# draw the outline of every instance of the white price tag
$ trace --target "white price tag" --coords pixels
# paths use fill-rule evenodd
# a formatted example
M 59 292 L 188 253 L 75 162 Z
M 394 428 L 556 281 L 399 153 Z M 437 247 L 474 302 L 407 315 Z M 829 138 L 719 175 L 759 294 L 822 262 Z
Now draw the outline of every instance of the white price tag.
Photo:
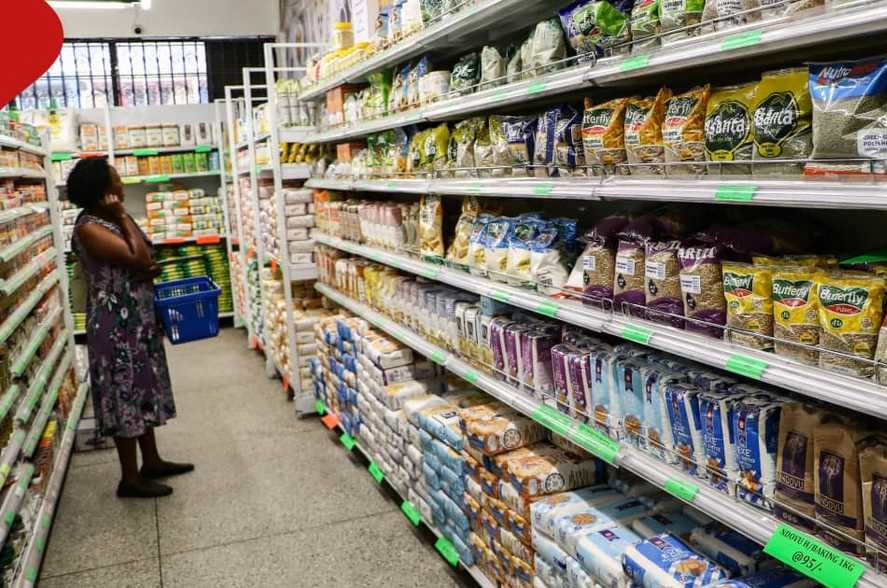
M 864 157 L 883 158 L 887 157 L 887 129 L 864 129 L 857 132 L 857 149 L 860 157 Z
M 635 275 L 635 260 L 630 258 L 622 257 L 617 256 L 615 262 L 616 269 L 617 273 L 633 276 Z
M 591 271 L 596 271 L 596 257 L 591 255 L 583 257 L 582 262 L 582 266 L 584 270 Z
M 665 262 L 645 261 L 645 277 L 649 279 L 658 280 L 664 280 L 666 276 L 666 266 Z
M 680 274 L 680 281 L 681 289 L 684 294 L 701 294 L 701 277 L 697 275 Z

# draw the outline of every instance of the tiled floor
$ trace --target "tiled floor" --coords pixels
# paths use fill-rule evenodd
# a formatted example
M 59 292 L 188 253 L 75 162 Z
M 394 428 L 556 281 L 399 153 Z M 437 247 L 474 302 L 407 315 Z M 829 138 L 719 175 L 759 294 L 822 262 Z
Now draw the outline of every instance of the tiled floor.
M 448 568 L 426 537 L 415 532 L 396 505 L 372 480 L 365 467 L 348 455 L 316 418 L 297 419 L 277 380 L 266 378 L 262 357 L 246 349 L 244 332 L 227 328 L 215 339 L 167 348 L 180 417 L 157 431 L 161 452 L 170 459 L 196 462 L 195 473 L 170 480 L 175 492 L 169 497 L 153 500 L 119 500 L 114 495 L 119 472 L 113 449 L 74 455 L 41 575 L 40 587 L 262 586 L 376 586 L 447 587 L 471 584 Z

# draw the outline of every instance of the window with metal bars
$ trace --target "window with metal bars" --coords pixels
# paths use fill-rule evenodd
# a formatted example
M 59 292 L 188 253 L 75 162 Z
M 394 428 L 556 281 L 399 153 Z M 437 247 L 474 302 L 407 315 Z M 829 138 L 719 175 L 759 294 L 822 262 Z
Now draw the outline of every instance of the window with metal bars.
M 99 108 L 108 105 L 129 106 L 208 103 L 209 99 L 209 76 L 207 68 L 206 47 L 204 42 L 195 40 L 110 41 L 69 41 L 64 44 L 59 57 L 49 70 L 16 98 L 16 106 L 20 109 L 47 109 L 54 103 L 57 108 Z

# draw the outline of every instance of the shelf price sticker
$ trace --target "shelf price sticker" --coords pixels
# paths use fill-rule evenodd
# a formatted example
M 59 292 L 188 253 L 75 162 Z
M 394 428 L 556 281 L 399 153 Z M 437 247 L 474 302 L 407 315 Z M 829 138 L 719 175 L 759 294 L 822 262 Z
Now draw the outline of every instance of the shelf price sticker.
M 381 484 L 384 478 L 384 474 L 382 470 L 374 462 L 370 462 L 368 469 L 370 474 L 377 483 Z
M 0 484 L 4 484 L 11 470 L 11 466 L 5 463 L 0 466 Z
M 768 367 L 768 362 L 741 354 L 734 354 L 730 356 L 725 364 L 725 370 L 757 380 L 761 380 L 763 373 Z
M 478 374 L 473 370 L 469 370 L 465 372 L 463 378 L 471 384 L 475 385 L 478 379 Z
M 560 305 L 553 302 L 545 301 L 537 306 L 535 310 L 539 313 L 552 318 L 556 318 L 557 313 L 560 309 Z
M 210 145 L 199 145 L 194 148 L 194 152 L 197 153 L 208 153 L 212 151 L 213 147 Z
M 633 71 L 647 67 L 651 56 L 647 54 L 642 55 L 637 55 L 623 60 L 620 66 L 620 71 L 625 72 Z
M 443 557 L 448 563 L 454 567 L 458 566 L 460 559 L 458 552 L 450 541 L 444 537 L 439 537 L 435 544 L 435 548 Z
M 422 268 L 419 273 L 424 277 L 430 280 L 437 280 L 440 272 L 440 268 Z
M 568 416 L 547 405 L 542 404 L 531 413 L 531 418 L 548 429 L 560 435 L 566 435 L 572 427 L 574 423 L 572 419 Z
M 620 450 L 620 446 L 619 442 L 612 439 L 601 432 L 594 429 L 584 423 L 580 423 L 571 434 L 570 439 L 575 443 L 602 460 L 613 466 Z
M 339 438 L 340 442 L 345 446 L 348 451 L 352 451 L 356 444 L 355 440 L 349 434 L 343 433 Z
M 6 512 L 3 519 L 6 526 L 11 527 L 15 519 L 16 514 L 13 512 L 10 511 Z
M 53 152 L 50 156 L 50 160 L 53 162 L 68 161 L 73 159 L 73 154 L 70 152 Z
M 319 400 L 319 399 L 315 401 L 315 410 L 319 415 L 323 416 L 326 412 L 326 408 L 323 402 L 323 401 Z
M 411 523 L 415 526 L 419 526 L 422 520 L 420 514 L 412 503 L 408 501 L 404 501 L 401 505 L 401 510 Z
M 623 328 L 621 335 L 624 338 L 645 345 L 649 343 L 653 333 L 648 329 L 642 327 L 632 326 L 630 325 Z
M 508 303 L 510 296 L 506 293 L 502 291 L 498 290 L 491 291 L 490 297 L 497 301 L 504 303 Z
M 551 194 L 553 190 L 554 186 L 551 182 L 547 182 L 533 187 L 533 194 L 540 196 L 547 196 Z
M 133 151 L 133 155 L 137 157 L 154 156 L 159 155 L 159 151 L 156 149 L 145 148 L 147 149 L 137 149 Z
M 445 365 L 447 361 L 447 357 L 445 353 L 439 350 L 434 350 L 431 355 L 431 360 L 440 365 Z
M 138 176 L 128 176 L 130 177 L 125 177 L 121 178 L 121 182 L 126 185 L 139 184 L 142 180 L 142 178 Z
M 170 181 L 170 175 L 155 175 L 153 176 L 149 176 L 144 178 L 145 183 L 164 183 Z
M 671 479 L 666 482 L 664 489 L 674 496 L 687 502 L 693 502 L 699 490 L 699 486 L 693 483 L 675 479 Z
M 757 190 L 757 186 L 750 184 L 719 184 L 716 189 L 714 198 L 718 201 L 745 202 L 749 202 L 753 200 Z
M 545 81 L 536 81 L 529 84 L 526 91 L 527 95 L 531 95 L 538 94 L 545 91 L 547 85 Z
M 333 414 L 328 414 L 321 418 L 322 423 L 329 429 L 331 430 L 336 427 L 339 422 L 338 418 Z
M 473 183 L 466 186 L 465 191 L 470 194 L 479 194 L 482 188 L 482 184 L 478 182 L 479 183 Z
M 763 31 L 758 29 L 730 35 L 721 42 L 721 51 L 727 51 L 751 46 L 761 43 Z
M 764 552 L 770 555 L 829 588 L 849 588 L 854 586 L 864 571 L 863 564 L 851 557 L 786 524 L 780 524 L 768 541 L 764 548 Z

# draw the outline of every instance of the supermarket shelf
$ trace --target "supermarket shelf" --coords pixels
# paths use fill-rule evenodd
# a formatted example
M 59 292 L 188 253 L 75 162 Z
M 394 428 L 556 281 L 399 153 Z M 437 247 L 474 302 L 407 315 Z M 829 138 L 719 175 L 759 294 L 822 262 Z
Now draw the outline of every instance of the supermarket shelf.
M 26 396 L 22 400 L 14 416 L 14 420 L 18 423 L 27 423 L 30 419 L 36 406 L 49 382 L 57 361 L 67 341 L 67 333 L 62 331 L 30 383 Z M 73 350 L 69 350 L 68 357 L 62 360 L 63 363 L 73 358 Z
M 16 469 L 16 473 L 14 486 L 10 487 L 6 494 L 5 498 L 0 506 L 0 545 L 4 545 L 17 515 L 34 473 L 34 466 L 29 463 L 20 463 Z
M 44 156 L 48 153 L 42 148 L 15 138 L 4 135 L 0 135 L 0 147 L 5 147 L 17 149 L 42 156 Z
M 149 147 L 134 149 L 128 149 L 114 150 L 114 157 L 131 155 L 142 156 L 148 156 L 173 153 L 188 153 L 192 152 L 199 153 L 206 153 L 218 150 L 217 146 L 208 144 L 206 145 L 184 146 L 154 147 Z
M 613 176 L 605 178 L 487 178 L 463 179 L 385 179 L 357 180 L 312 178 L 305 185 L 310 188 L 346 191 L 474 196 L 616 201 L 625 200 L 738 204 L 814 208 L 862 209 L 887 209 L 887 184 L 855 181 L 830 181 L 810 179 L 759 179 L 740 176 L 713 178 L 700 177 L 679 179 L 663 177 L 645 179 L 629 176 Z
M 70 461 L 76 436 L 76 432 L 88 393 L 88 385 L 84 383 L 80 385 L 70 414 L 68 418 L 44 497 L 36 518 L 36 526 L 21 557 L 18 575 L 12 585 L 17 588 L 31 588 L 37 585 L 38 576 L 51 529 L 55 512 Z
M 6 319 L 0 326 L 0 344 L 4 343 L 18 327 L 21 323 L 30 313 L 46 292 L 56 284 L 60 280 L 59 272 L 57 271 L 46 276 L 43 280 L 19 306 Z
M 0 178 L 32 178 L 39 179 L 46 178 L 46 172 L 38 169 L 20 168 L 0 167 Z
M 253 142 L 256 144 L 261 143 L 269 139 L 271 135 L 269 131 L 268 133 L 264 133 L 258 134 L 255 138 Z M 250 143 L 248 141 L 244 141 L 237 144 L 237 149 L 239 150 L 243 149 L 248 148 Z
M 545 16 L 552 16 L 553 10 L 549 3 L 536 0 L 477 0 L 475 4 L 445 17 L 420 32 L 409 36 L 387 49 L 379 52 L 337 75 L 306 89 L 299 97 L 303 100 L 316 100 L 324 97 L 327 91 L 345 83 L 364 81 L 369 73 L 396 65 L 426 52 L 454 49 L 463 50 L 489 39 L 491 31 L 495 31 L 497 26 L 504 33 L 540 20 Z M 477 37 L 476 42 L 469 42 L 466 37 L 470 35 Z
M 316 280 L 318 276 L 318 271 L 316 265 L 298 264 L 300 265 L 289 265 L 289 276 L 291 281 L 299 281 Z
M 687 502 L 702 512 L 737 530 L 762 545 L 766 543 L 782 523 L 769 513 L 737 500 L 726 494 L 704 485 L 704 481 L 692 478 L 628 444 L 620 443 L 612 465 L 627 469 L 664 490 L 669 483 L 679 482 L 699 489 L 693 498 Z M 453 373 L 524 414 L 538 420 L 543 403 L 522 393 L 513 387 L 482 372 L 446 350 L 430 343 L 414 332 L 405 328 L 381 314 L 325 285 L 317 284 L 316 289 L 326 296 L 417 351 L 430 358 Z M 590 428 L 563 415 L 569 424 L 557 432 L 593 453 L 594 444 L 587 432 Z M 874 587 L 887 585 L 887 579 L 863 562 L 866 570 L 856 586 Z
M 21 452 L 23 458 L 31 458 L 43 433 L 47 423 L 55 407 L 58 397 L 58 392 L 65 376 L 73 363 L 74 355 L 71 351 L 65 357 L 58 366 L 46 392 L 43 397 L 40 407 L 30 428 Z
M 50 225 L 46 225 L 29 234 L 23 238 L 19 239 L 0 251 L 0 262 L 7 262 L 9 261 L 27 249 L 36 242 L 45 237 L 52 234 L 54 228 Z
M 52 328 L 58 321 L 62 314 L 63 307 L 59 306 L 45 320 L 42 325 L 35 330 L 30 339 L 17 359 L 13 363 L 10 369 L 10 373 L 16 378 L 20 378 L 25 372 Z
M 823 401 L 880 418 L 887 418 L 887 388 L 870 381 L 837 374 L 771 353 L 758 351 L 658 323 L 593 308 L 574 301 L 554 299 L 523 288 L 512 287 L 459 270 L 417 260 L 409 257 L 315 233 L 316 242 L 371 259 L 407 272 L 444 283 L 481 295 L 487 296 L 536 313 L 594 331 L 627 339 L 711 366 L 744 375 L 749 375 L 741 366 L 750 363 L 760 366 L 759 379 L 763 382 Z
M 11 278 L 4 280 L 0 280 L 0 291 L 3 295 L 8 296 L 14 293 L 27 281 L 48 264 L 52 263 L 54 265 L 57 251 L 55 247 L 51 247 L 37 256 L 20 269 Z
M 0 212 L 0 223 L 7 223 L 27 215 L 44 210 L 48 207 L 48 203 L 44 202 L 39 203 L 33 203 L 20 207 L 10 209 Z
M 123 184 L 137 184 L 144 183 L 148 184 L 155 183 L 165 183 L 173 180 L 210 177 L 215 177 L 220 175 L 220 170 L 209 170 L 211 171 L 188 173 L 155 175 L 143 176 L 129 176 L 121 178 Z
M 199 236 L 179 238 L 165 239 L 152 241 L 152 244 L 158 246 L 169 246 L 193 243 L 200 245 L 219 244 L 225 237 L 225 235 L 205 235 L 203 236 Z
M 24 444 L 27 434 L 24 429 L 16 429 L 11 435 L 0 457 L 0 484 L 5 484 L 9 474 L 18 459 L 21 449 Z
M 283 164 L 281 167 L 281 175 L 283 180 L 302 180 L 310 178 L 310 166 L 306 164 Z
M 459 564 L 475 581 L 482 588 L 496 588 L 496 583 L 492 581 L 476 566 L 470 566 L 465 564 L 460 559 Z M 388 481 L 387 474 L 377 463 L 377 466 L 385 475 L 380 483 L 391 489 L 400 499 L 402 504 L 407 502 L 407 497 L 402 493 L 400 489 Z M 361 455 L 364 461 L 371 463 L 375 463 L 368 451 L 364 449 L 361 443 L 354 439 L 354 444 L 353 448 Z M 419 520 L 436 538 L 440 539 L 443 535 L 431 522 L 424 520 L 420 515 Z M 341 426 L 341 422 L 337 414 L 329 410 L 329 414 L 335 415 L 337 422 L 336 428 L 343 434 L 348 434 Z
M 312 134 L 316 132 L 316 128 L 312 126 L 291 126 L 287 127 L 281 127 L 278 132 L 279 143 L 305 143 L 307 138 Z

